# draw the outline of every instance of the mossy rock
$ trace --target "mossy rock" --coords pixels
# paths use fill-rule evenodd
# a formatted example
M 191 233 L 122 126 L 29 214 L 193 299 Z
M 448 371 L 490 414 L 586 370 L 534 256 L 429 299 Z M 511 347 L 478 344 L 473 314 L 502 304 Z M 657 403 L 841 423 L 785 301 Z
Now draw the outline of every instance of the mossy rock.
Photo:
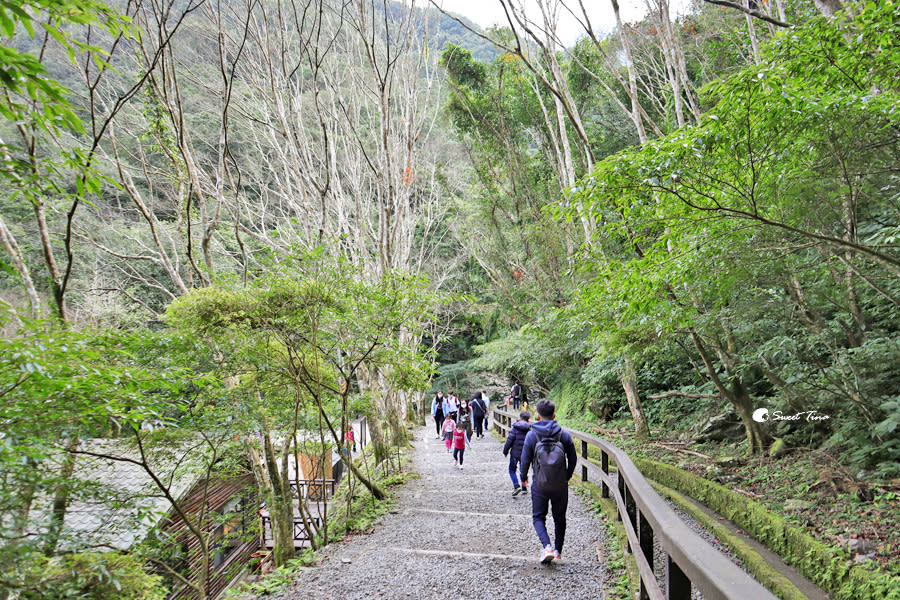
M 783 456 L 787 453 L 788 449 L 787 445 L 783 438 L 777 438 L 771 446 L 769 450 L 769 456 L 774 459 L 779 458 Z

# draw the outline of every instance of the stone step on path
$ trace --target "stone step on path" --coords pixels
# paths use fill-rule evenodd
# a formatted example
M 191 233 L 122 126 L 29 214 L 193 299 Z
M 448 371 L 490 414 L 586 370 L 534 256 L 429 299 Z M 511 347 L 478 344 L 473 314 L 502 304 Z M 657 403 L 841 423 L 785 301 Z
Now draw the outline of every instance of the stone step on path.
M 373 598 L 431 600 L 534 600 L 544 598 L 583 600 L 602 598 L 606 569 L 598 560 L 601 546 L 606 545 L 605 530 L 597 517 L 586 510 L 580 498 L 570 491 L 566 538 L 562 561 L 544 565 L 539 563 L 540 545 L 532 525 L 530 494 L 513 497 L 507 459 L 502 456 L 502 441 L 492 433 L 472 442 L 474 452 L 466 450 L 463 471 L 456 468 L 442 440 L 435 439 L 433 427 L 423 427 L 417 432 L 412 455 L 413 467 L 421 477 L 407 482 L 398 493 L 398 508 L 379 522 L 371 534 L 352 536 L 349 540 L 325 547 L 321 564 L 302 571 L 290 589 L 275 596 L 278 600 L 369 600 Z M 547 526 L 552 538 L 553 520 L 548 516 Z

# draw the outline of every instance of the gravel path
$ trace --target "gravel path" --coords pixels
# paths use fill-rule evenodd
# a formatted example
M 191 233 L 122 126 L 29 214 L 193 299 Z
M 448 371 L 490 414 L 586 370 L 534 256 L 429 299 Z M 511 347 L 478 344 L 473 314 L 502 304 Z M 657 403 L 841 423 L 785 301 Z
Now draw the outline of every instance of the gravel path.
M 474 453 L 466 451 L 464 470 L 456 469 L 441 440 L 434 439 L 433 427 L 418 430 L 412 455 L 413 468 L 422 476 L 405 484 L 400 491 L 397 511 L 384 517 L 371 535 L 359 535 L 325 548 L 321 565 L 303 570 L 291 589 L 273 597 L 279 600 L 369 600 L 374 599 L 509 600 L 545 598 L 585 600 L 603 598 L 602 583 L 607 574 L 604 566 L 598 563 L 598 546 L 605 544 L 603 529 L 576 494 L 570 492 L 566 541 L 562 561 L 548 565 L 539 564 L 540 546 L 531 522 L 530 496 L 511 497 L 512 486 L 508 476 L 508 460 L 501 455 L 502 441 L 490 432 L 482 440 L 473 440 Z M 548 516 L 548 530 L 552 531 L 552 518 Z

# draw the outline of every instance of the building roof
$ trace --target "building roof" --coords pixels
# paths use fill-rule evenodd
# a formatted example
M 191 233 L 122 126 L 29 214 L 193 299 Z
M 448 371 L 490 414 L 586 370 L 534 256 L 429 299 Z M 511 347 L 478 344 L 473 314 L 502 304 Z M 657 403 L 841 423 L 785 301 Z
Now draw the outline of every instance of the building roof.
M 109 549 L 127 549 L 145 537 L 152 527 L 159 523 L 172 509 L 171 503 L 145 467 L 145 463 L 176 500 L 186 495 L 203 477 L 198 458 L 189 447 L 155 452 L 142 461 L 140 453 L 133 440 L 92 439 L 82 441 L 77 454 L 73 477 L 77 483 L 77 498 L 71 501 L 65 517 L 61 547 L 96 546 L 98 550 Z M 32 522 L 47 523 L 49 502 L 40 502 Z

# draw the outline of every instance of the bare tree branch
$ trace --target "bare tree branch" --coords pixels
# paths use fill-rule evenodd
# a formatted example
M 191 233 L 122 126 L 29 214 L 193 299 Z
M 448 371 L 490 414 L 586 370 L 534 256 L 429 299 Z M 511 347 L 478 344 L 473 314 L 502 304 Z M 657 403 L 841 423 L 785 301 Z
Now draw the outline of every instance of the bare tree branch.
M 726 7 L 732 9 L 737 10 L 753 17 L 783 28 L 791 28 L 793 25 L 770 16 L 729 1 L 727 0 L 703 0 L 706 2 L 715 5 Z

